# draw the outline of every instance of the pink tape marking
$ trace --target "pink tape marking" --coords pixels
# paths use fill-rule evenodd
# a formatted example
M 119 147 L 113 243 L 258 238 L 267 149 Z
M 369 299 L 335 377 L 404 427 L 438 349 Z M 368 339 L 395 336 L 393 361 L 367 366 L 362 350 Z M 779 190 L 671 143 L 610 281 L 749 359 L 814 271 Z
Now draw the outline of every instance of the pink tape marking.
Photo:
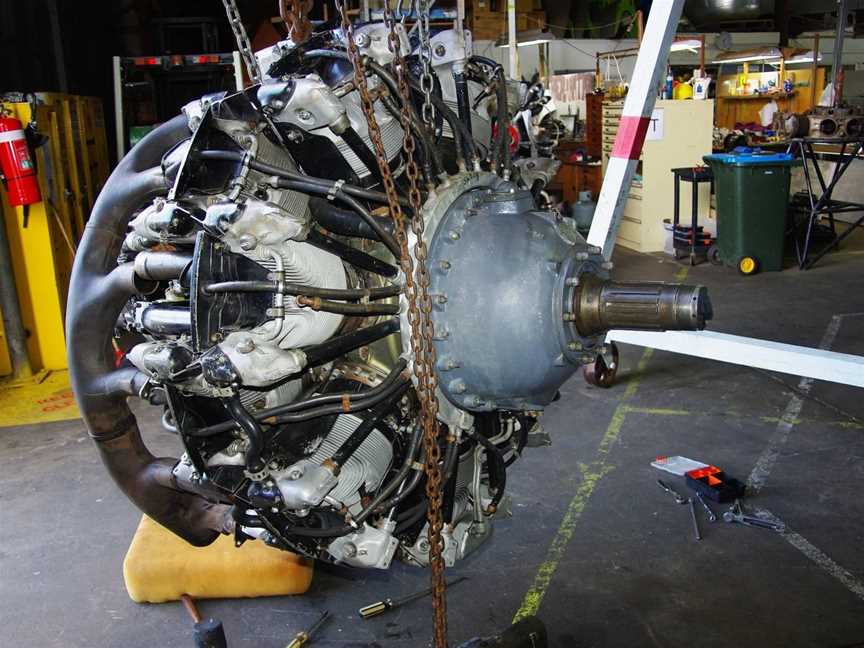
M 611 157 L 622 158 L 632 160 L 639 159 L 650 122 L 650 117 L 634 116 L 622 116 L 620 122 L 619 127 L 613 148 L 611 152 Z

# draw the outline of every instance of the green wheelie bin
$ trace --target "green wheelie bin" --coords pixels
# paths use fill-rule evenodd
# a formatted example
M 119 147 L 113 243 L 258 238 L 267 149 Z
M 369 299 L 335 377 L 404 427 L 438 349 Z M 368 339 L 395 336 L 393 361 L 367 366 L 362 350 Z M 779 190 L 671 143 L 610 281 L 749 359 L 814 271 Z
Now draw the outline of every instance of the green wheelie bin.
M 748 275 L 760 271 L 782 271 L 786 224 L 786 217 L 789 200 L 791 169 L 797 162 L 792 155 L 785 153 L 764 153 L 758 149 L 741 148 L 729 153 L 704 156 L 703 160 L 711 167 L 714 176 L 717 213 L 717 244 L 719 259 L 722 263 L 736 268 L 743 274 Z

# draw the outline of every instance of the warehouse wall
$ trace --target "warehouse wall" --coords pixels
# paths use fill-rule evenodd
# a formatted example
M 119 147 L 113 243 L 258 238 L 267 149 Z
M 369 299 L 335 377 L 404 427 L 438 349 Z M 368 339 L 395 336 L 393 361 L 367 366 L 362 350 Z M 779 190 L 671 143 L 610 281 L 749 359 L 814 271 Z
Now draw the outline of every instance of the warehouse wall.
M 636 40 L 568 39 L 550 43 L 550 64 L 551 71 L 568 69 L 574 70 L 594 69 L 594 56 L 597 51 L 610 51 L 636 46 Z M 732 33 L 732 49 L 742 49 L 777 45 L 779 35 L 775 32 Z M 864 64 L 864 39 L 846 39 L 844 44 L 843 61 L 844 65 Z M 519 47 L 521 72 L 525 77 L 530 76 L 540 65 L 536 46 Z M 508 68 L 507 48 L 496 48 L 493 41 L 477 41 L 474 48 L 477 53 L 494 58 Z M 700 55 L 688 52 L 679 52 L 671 54 L 670 61 L 673 65 L 698 65 Z M 833 55 L 834 39 L 828 35 L 820 39 L 820 51 L 823 65 L 830 65 Z M 708 64 L 723 52 L 714 45 L 718 34 L 706 34 L 706 60 Z M 791 39 L 790 47 L 813 48 L 813 37 Z M 635 58 L 620 59 L 621 70 L 629 79 Z
M 549 49 L 550 57 L 549 66 L 552 73 L 565 70 L 578 71 L 595 70 L 595 53 L 631 48 L 637 45 L 636 40 L 576 39 L 567 39 L 550 43 Z M 495 59 L 509 71 L 508 49 L 495 47 L 494 41 L 476 41 L 474 47 L 475 53 Z M 524 76 L 529 77 L 539 68 L 539 54 L 537 46 L 519 47 L 520 68 Z M 635 58 L 620 58 L 619 63 L 623 76 L 627 79 L 631 77 Z
M 619 41 L 594 39 L 568 40 L 551 42 L 549 67 L 551 72 L 594 70 L 596 52 L 628 48 L 636 45 L 636 41 L 626 40 Z M 843 62 L 846 67 L 846 97 L 857 103 L 864 102 L 864 71 L 855 71 L 854 65 L 864 66 L 864 39 L 846 39 L 844 43 Z M 835 198 L 864 203 L 864 161 L 856 161 L 850 167 L 836 189 Z M 778 33 L 764 32 L 760 33 L 732 33 L 732 49 L 744 49 L 765 46 L 777 46 Z M 534 46 L 519 47 L 520 67 L 523 76 L 530 77 L 539 67 L 538 47 Z M 493 58 L 509 69 L 508 49 L 495 47 L 494 41 L 476 41 L 475 52 Z M 830 67 L 833 57 L 834 39 L 827 35 L 820 40 L 821 65 Z M 699 62 L 699 55 L 688 52 L 678 52 L 670 55 L 670 62 L 674 65 L 692 65 L 695 69 Z M 715 46 L 717 34 L 706 34 L 706 63 L 710 64 L 722 51 Z M 636 58 L 620 58 L 619 64 L 622 75 L 629 81 Z M 793 172 L 792 192 L 805 189 L 803 175 L 800 169 Z M 813 48 L 813 38 L 791 39 L 790 47 Z M 573 114 L 578 107 L 584 116 L 584 106 L 565 106 L 560 109 L 563 115 Z M 832 163 L 823 163 L 819 166 L 830 176 L 833 167 Z M 612 64 L 612 77 L 617 76 L 617 71 Z M 845 219 L 853 221 L 856 215 L 847 215 Z M 601 72 L 607 73 L 605 64 Z

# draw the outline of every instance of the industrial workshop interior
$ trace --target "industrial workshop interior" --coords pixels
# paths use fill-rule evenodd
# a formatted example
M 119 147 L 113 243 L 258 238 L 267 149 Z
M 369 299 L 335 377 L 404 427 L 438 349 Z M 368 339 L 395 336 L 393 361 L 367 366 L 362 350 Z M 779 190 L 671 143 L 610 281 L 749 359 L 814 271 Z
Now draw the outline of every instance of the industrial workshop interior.
M 864 0 L 0 0 L 0 645 L 12 648 L 489 648 L 864 647 L 864 227 Z

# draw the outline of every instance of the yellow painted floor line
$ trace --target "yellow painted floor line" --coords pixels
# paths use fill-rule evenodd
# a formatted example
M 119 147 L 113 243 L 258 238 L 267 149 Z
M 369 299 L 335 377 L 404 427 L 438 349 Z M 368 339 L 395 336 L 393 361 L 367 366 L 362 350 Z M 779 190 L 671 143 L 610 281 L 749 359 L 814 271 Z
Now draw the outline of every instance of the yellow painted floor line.
M 555 572 L 585 508 L 599 481 L 615 467 L 606 461 L 612 446 L 619 436 L 630 407 L 626 402 L 632 398 L 638 389 L 646 365 L 653 353 L 653 349 L 646 348 L 637 366 L 637 370 L 627 385 L 625 391 L 599 444 L 597 456 L 590 464 L 580 464 L 582 480 L 567 508 L 563 519 L 536 574 L 531 587 L 525 595 L 520 607 L 514 616 L 513 623 L 537 612 Z M 689 274 L 689 266 L 682 266 L 676 272 L 674 277 L 676 282 L 683 282 Z
M 730 411 L 720 412 L 694 411 L 682 409 L 647 407 L 637 407 L 624 405 L 626 413 L 646 414 L 656 416 L 686 416 L 715 417 L 759 421 L 763 423 L 775 424 L 783 420 L 796 425 L 810 423 L 817 423 L 821 425 L 851 429 L 864 429 L 864 424 L 846 420 L 827 420 L 819 418 L 797 418 L 789 420 L 779 416 L 758 416 Z
M 525 617 L 537 612 L 555 572 L 575 531 L 578 522 L 590 498 L 601 479 L 615 469 L 607 460 L 610 450 L 620 435 L 628 408 L 625 402 L 634 396 L 640 383 L 645 367 L 654 350 L 646 347 L 637 367 L 637 370 L 628 383 L 621 401 L 616 408 L 598 447 L 597 458 L 589 464 L 580 464 L 581 482 L 567 508 L 563 519 L 536 574 L 531 587 L 525 595 L 521 605 L 513 619 L 514 623 Z
M 685 416 L 696 415 L 692 411 L 681 409 L 646 407 L 638 407 L 626 406 L 626 411 L 628 412 L 646 414 L 658 416 Z
M 674 278 L 676 282 L 683 282 L 687 277 L 689 273 L 689 266 L 682 266 L 675 272 Z

